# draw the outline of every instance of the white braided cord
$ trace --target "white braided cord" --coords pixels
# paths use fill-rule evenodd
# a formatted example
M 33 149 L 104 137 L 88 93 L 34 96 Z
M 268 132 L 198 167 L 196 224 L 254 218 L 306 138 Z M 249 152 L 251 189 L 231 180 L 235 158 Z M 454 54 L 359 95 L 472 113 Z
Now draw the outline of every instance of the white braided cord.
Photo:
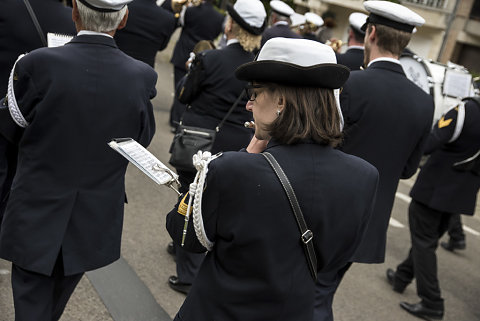
M 18 106 L 14 91 L 13 84 L 14 73 L 16 64 L 25 54 L 21 54 L 17 59 L 12 68 L 9 79 L 7 91 L 7 98 L 9 111 L 13 119 L 17 125 L 23 128 L 27 127 L 29 124 L 25 119 L 22 114 Z
M 214 243 L 208 239 L 203 222 L 202 211 L 201 212 L 202 202 L 202 196 L 204 188 L 206 177 L 208 170 L 208 164 L 214 159 L 219 156 L 215 155 L 212 156 L 210 152 L 204 152 L 200 151 L 193 156 L 193 164 L 197 170 L 197 174 L 194 181 L 190 186 L 190 190 L 195 189 L 195 195 L 193 203 L 193 220 L 195 232 L 198 240 L 208 251 L 212 250 Z M 188 213 L 190 206 L 190 200 L 192 199 L 192 195 L 191 195 L 187 212 Z

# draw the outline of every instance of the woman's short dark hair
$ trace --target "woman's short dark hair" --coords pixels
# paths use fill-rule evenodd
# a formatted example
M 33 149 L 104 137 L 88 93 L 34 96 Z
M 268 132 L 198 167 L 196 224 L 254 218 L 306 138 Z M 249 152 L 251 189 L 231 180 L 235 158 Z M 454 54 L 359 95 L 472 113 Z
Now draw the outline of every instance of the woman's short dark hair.
M 340 116 L 337 109 L 335 97 L 332 89 L 308 87 L 293 87 L 274 84 L 265 84 L 268 91 L 272 94 L 278 94 L 286 99 L 284 109 L 276 119 L 265 128 L 269 133 L 272 138 L 281 143 L 289 144 L 293 144 L 305 139 L 311 139 L 318 143 L 328 145 L 335 147 L 341 142 L 342 136 L 340 125 Z

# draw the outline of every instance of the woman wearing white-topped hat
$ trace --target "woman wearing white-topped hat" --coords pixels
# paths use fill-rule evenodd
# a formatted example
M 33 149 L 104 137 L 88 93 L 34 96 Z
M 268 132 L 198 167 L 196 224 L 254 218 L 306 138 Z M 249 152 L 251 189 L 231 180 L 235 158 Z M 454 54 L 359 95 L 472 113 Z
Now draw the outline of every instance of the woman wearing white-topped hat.
M 206 256 L 191 290 L 175 320 L 280 320 L 284 321 L 313 320 L 315 280 L 324 273 L 333 273 L 346 264 L 355 250 L 370 215 L 377 185 L 378 173 L 374 167 L 362 160 L 334 149 L 341 139 L 342 121 L 333 91 L 344 83 L 349 73 L 346 67 L 336 64 L 335 54 L 330 47 L 310 40 L 275 38 L 266 43 L 255 61 L 240 66 L 235 73 L 238 78 L 249 81 L 247 110 L 252 112 L 255 123 L 255 136 L 246 150 L 239 152 L 228 152 L 210 163 L 202 202 L 203 222 L 206 233 L 202 239 L 202 245 L 207 239 L 212 250 Z M 267 152 L 277 160 L 290 182 L 299 204 L 305 224 L 298 214 L 300 225 L 298 225 L 285 190 L 269 162 Z M 181 240 L 185 217 L 175 208 L 167 216 L 167 228 L 175 241 Z M 200 252 L 205 250 L 195 236 L 193 224 L 189 224 L 185 244 L 187 250 Z

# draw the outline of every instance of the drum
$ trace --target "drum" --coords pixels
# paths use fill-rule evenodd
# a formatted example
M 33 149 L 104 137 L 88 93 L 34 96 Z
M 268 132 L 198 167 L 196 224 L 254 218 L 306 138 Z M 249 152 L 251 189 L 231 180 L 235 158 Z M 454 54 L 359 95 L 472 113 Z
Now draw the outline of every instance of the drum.
M 464 98 L 474 95 L 474 90 L 472 76 L 467 69 L 462 66 L 451 63 L 445 64 L 424 59 L 415 55 L 405 55 L 400 57 L 400 62 L 408 79 L 409 79 L 427 93 L 431 95 L 434 101 L 435 107 L 433 123 L 435 124 L 446 111 L 460 102 Z

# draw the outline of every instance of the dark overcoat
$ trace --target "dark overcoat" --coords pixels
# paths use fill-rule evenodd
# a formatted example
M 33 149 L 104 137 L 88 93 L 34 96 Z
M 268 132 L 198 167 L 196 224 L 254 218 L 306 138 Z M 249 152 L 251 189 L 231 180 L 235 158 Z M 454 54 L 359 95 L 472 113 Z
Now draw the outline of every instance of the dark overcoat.
M 179 320 L 209 321 L 214 320 L 259 320 L 308 321 L 313 319 L 315 283 L 309 271 L 305 254 L 300 241 L 300 233 L 286 194 L 276 175 L 264 157 L 259 154 L 242 152 L 228 152 L 210 163 L 202 204 L 203 219 L 209 239 L 215 242 L 213 250 L 207 254 L 190 291 L 177 316 Z M 314 232 L 313 241 L 320 272 L 336 271 L 346 265 L 362 237 L 372 210 L 378 177 L 376 169 L 365 161 L 326 146 L 307 141 L 293 145 L 282 145 L 271 141 L 266 150 L 276 158 L 289 179 L 297 197 L 308 227 Z M 183 206 L 179 206 L 179 212 L 176 207 L 167 215 L 167 228 L 174 241 L 180 244 L 184 225 Z M 199 252 L 205 249 L 197 241 L 192 222 L 189 223 L 185 249 Z
M 302 38 L 301 36 L 292 31 L 288 25 L 286 24 L 276 24 L 266 29 L 265 30 L 262 35 L 262 39 L 261 43 L 262 47 L 265 43 L 265 42 L 272 38 L 278 37 L 291 38 Z
M 200 5 L 188 7 L 184 16 L 184 22 L 181 33 L 173 51 L 171 62 L 175 67 L 185 71 L 185 64 L 189 57 L 190 52 L 191 52 L 196 44 L 201 40 L 209 40 L 213 41 L 221 32 L 224 19 L 224 16 L 214 9 L 213 5 L 209 2 L 205 2 Z
M 7 83 L 10 72 L 15 61 L 19 55 L 44 46 L 41 39 L 23 1 L 13 0 L 2 0 L 0 3 L 0 97 L 4 98 L 7 90 Z M 72 20 L 72 9 L 63 5 L 57 0 L 29 0 L 33 10 L 44 33 L 45 39 L 48 32 L 64 34 L 67 34 L 72 36 L 76 34 L 75 26 Z
M 177 92 L 180 101 L 190 106 L 184 114 L 183 121 L 184 125 L 215 129 L 241 94 L 247 83 L 236 78 L 234 74 L 237 67 L 254 60 L 254 55 L 244 50 L 239 43 L 233 43 L 221 49 L 205 51 L 198 55 L 190 71 L 180 83 Z M 251 112 L 247 111 L 245 107 L 247 99 L 245 94 L 226 120 L 225 124 L 216 136 L 214 145 L 212 149 L 212 154 L 221 151 L 237 151 L 247 146 L 252 136 L 252 130 L 244 127 L 244 122 L 252 119 Z
M 469 99 L 465 105 L 465 119 L 461 133 L 455 141 L 449 142 L 453 135 L 456 126 L 458 115 L 458 107 L 450 110 L 438 121 L 429 138 L 426 148 L 425 153 L 430 155 L 426 163 L 422 168 L 410 194 L 413 199 L 438 211 L 459 214 L 473 215 L 475 211 L 476 200 L 480 185 L 480 176 L 476 175 L 470 171 L 458 171 L 453 168 L 453 164 L 468 159 L 477 153 L 480 149 L 480 105 Z
M 432 97 L 424 92 L 406 77 L 400 64 L 387 61 L 376 61 L 365 70 L 352 72 L 341 93 L 341 106 L 345 119 L 345 133 L 342 151 L 362 158 L 376 167 L 380 174 L 380 179 L 375 208 L 365 236 L 353 259 L 353 262 L 368 263 L 380 263 L 384 261 L 387 229 L 399 179 L 405 179 L 411 177 L 417 170 L 432 124 L 434 107 Z
M 129 15 L 126 27 L 116 32 L 115 37 L 115 41 L 120 49 L 132 57 L 142 61 L 154 67 L 155 59 L 157 52 L 165 49 L 169 42 L 170 38 L 176 27 L 176 20 L 173 14 L 163 8 L 156 5 L 155 0 L 135 0 L 128 4 Z
M 358 70 L 360 70 L 360 67 L 363 66 L 364 62 L 364 50 L 359 48 L 349 48 L 345 53 L 337 54 L 337 63 L 347 66 L 351 71 Z
M 13 121 L 5 105 L 0 110 L 0 133 L 19 147 L 18 164 L 0 233 L 0 257 L 30 271 L 50 275 L 60 251 L 62 255 L 65 274 L 70 275 L 99 268 L 119 259 L 125 197 L 124 176 L 128 162 L 106 144 L 114 137 L 132 137 L 144 145 L 148 145 L 154 133 L 155 126 L 152 107 L 150 100 L 156 93 L 155 87 L 157 75 L 151 67 L 128 56 L 117 48 L 113 39 L 99 35 L 80 35 L 62 47 L 38 49 L 28 54 L 17 63 L 16 70 L 17 80 L 14 87 L 20 109 L 29 124 L 24 130 Z

